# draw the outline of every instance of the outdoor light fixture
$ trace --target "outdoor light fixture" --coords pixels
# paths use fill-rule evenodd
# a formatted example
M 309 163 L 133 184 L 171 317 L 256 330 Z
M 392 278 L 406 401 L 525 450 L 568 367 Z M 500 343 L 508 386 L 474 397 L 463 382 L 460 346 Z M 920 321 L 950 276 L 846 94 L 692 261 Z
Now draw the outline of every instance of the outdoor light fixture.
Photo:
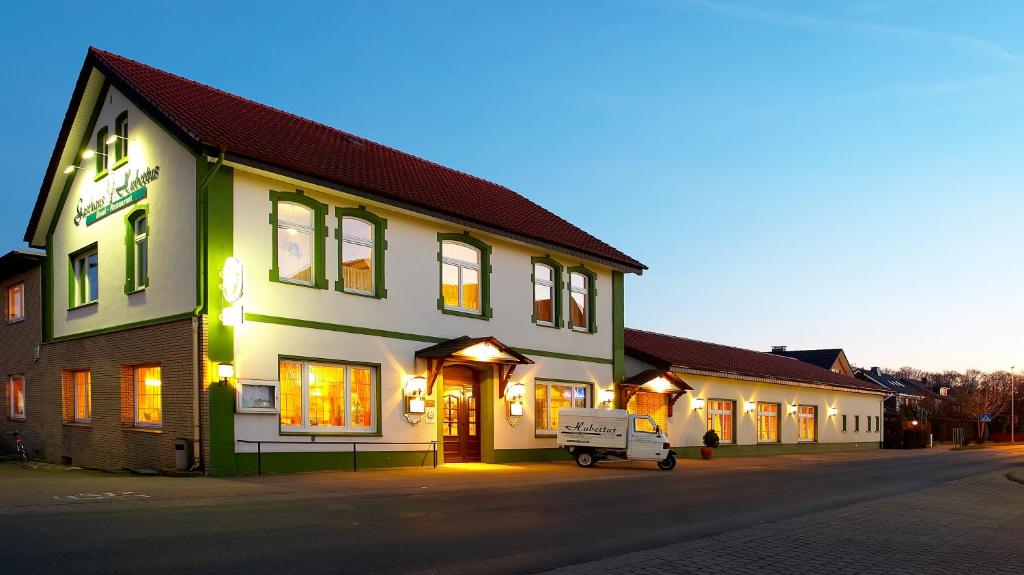
M 92 149 L 85 149 L 82 154 L 82 158 L 87 160 L 92 158 L 97 155 L 104 156 L 109 155 L 101 152 L 98 152 Z
M 700 397 L 694 397 L 692 401 L 693 409 L 698 410 L 704 409 L 705 405 L 705 399 Z
M 219 382 L 222 386 L 227 384 L 230 379 L 234 377 L 235 373 L 233 364 L 228 362 L 222 362 L 217 364 L 217 374 L 220 380 Z
M 600 403 L 609 406 L 614 402 L 615 392 L 611 389 L 603 389 L 599 391 Z
M 500 356 L 501 352 L 493 345 L 489 343 L 483 342 L 471 346 L 458 353 L 462 355 L 468 356 L 477 361 L 490 361 Z
M 419 376 L 408 379 L 405 386 L 405 415 L 408 422 L 413 424 L 418 423 L 426 412 L 426 378 Z
M 68 165 L 63 171 L 63 173 L 67 175 L 73 173 L 73 172 L 78 169 L 82 169 L 78 166 L 74 165 Z
M 788 407 L 788 412 L 791 414 L 797 413 L 798 407 L 796 404 L 789 404 Z
M 838 409 L 835 407 L 829 407 L 827 410 L 828 416 L 831 417 L 835 416 L 838 412 Z
M 122 139 L 126 140 L 128 139 L 124 137 L 116 134 L 112 134 L 105 140 L 105 144 L 110 145 L 112 145 L 116 143 L 118 139 Z
M 755 410 L 757 405 L 757 403 L 753 401 L 746 401 L 744 405 L 746 413 L 747 412 L 751 412 Z
M 513 427 L 517 427 L 524 414 L 524 404 L 525 386 L 521 383 L 510 383 L 506 388 L 505 394 L 506 412 L 506 418 Z
M 916 427 L 917 426 L 919 425 L 919 421 L 917 420 L 913 420 L 911 423 L 911 425 Z

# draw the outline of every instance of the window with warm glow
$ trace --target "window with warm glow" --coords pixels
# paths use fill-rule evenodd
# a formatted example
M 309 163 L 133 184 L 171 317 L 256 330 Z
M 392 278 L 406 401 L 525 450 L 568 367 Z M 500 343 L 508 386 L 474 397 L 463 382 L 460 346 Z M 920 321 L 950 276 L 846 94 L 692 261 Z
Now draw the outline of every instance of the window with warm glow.
M 733 436 L 733 429 L 735 413 L 735 402 L 731 400 L 723 400 L 711 399 L 707 401 L 707 428 L 716 432 L 722 443 L 731 443 L 734 441 Z
M 591 406 L 591 385 L 582 383 L 548 382 L 537 380 L 535 384 L 535 431 L 541 434 L 553 434 L 557 431 L 559 419 L 558 411 L 563 408 L 587 408 Z
M 342 217 L 342 244 L 341 263 L 344 291 L 370 295 L 375 294 L 374 277 L 374 241 L 375 233 L 374 226 L 363 219 L 352 217 Z
M 569 276 L 570 296 L 570 320 L 573 329 L 577 331 L 589 331 L 590 322 L 589 320 L 591 311 L 590 308 L 590 278 L 582 273 L 575 272 L 571 272 Z
M 481 267 L 481 255 L 479 250 L 466 244 L 452 241 L 442 241 L 442 264 L 441 268 L 442 280 L 442 295 L 445 309 L 472 313 L 477 314 L 481 312 L 481 285 L 480 281 Z
M 630 414 L 649 415 L 664 433 L 668 434 L 669 427 L 668 412 L 668 395 L 664 393 L 658 393 L 646 391 L 639 391 L 632 395 L 627 403 L 626 409 Z M 653 432 L 655 428 L 646 420 L 639 420 L 639 425 L 644 426 L 643 431 Z
M 7 288 L 7 311 L 6 316 L 8 322 L 15 322 L 24 319 L 24 302 L 25 288 L 24 283 L 18 283 Z
M 817 441 L 817 429 L 816 406 L 801 405 L 798 409 L 798 437 L 800 441 Z M 859 425 L 856 417 L 855 424 Z
M 376 369 L 367 366 L 338 364 L 330 364 L 297 360 L 282 360 L 280 364 L 281 426 L 285 431 L 341 431 L 370 432 L 375 431 L 376 395 Z
M 21 376 L 9 376 L 8 382 L 9 416 L 13 419 L 25 419 L 25 396 L 26 392 L 25 385 L 25 379 Z
M 91 303 L 98 301 L 98 251 L 94 246 L 93 248 L 80 252 L 71 256 L 72 276 L 71 292 L 69 300 L 69 306 L 74 307 Z
M 780 404 L 759 402 L 757 403 L 757 422 L 758 442 L 764 442 L 766 443 L 779 441 L 779 416 Z
M 314 279 L 314 211 L 304 205 L 292 202 L 280 201 L 277 205 L 277 260 L 280 280 L 286 282 L 313 285 Z
M 87 370 L 81 370 L 71 372 L 73 391 L 73 418 L 76 423 L 87 423 L 91 422 L 91 372 Z
M 157 366 L 135 367 L 134 393 L 135 397 L 135 426 L 142 427 L 159 428 L 162 424 L 162 391 L 161 368 Z
M 555 271 L 551 266 L 544 264 L 534 264 L 534 314 L 535 320 L 538 324 L 552 326 L 555 322 L 555 300 L 556 296 Z

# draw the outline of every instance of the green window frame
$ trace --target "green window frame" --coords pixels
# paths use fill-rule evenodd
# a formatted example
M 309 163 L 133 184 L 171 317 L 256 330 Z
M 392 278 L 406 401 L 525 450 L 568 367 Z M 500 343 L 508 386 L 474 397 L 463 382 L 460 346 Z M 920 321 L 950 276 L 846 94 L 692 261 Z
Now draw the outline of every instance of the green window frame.
M 68 255 L 68 297 L 68 309 L 94 304 L 99 301 L 99 273 L 98 244 L 95 242 Z M 95 274 L 90 274 L 90 269 L 96 269 Z
M 574 325 L 570 300 L 570 311 L 568 321 L 569 328 L 573 331 L 581 333 L 597 333 L 596 314 L 596 308 L 597 288 L 596 284 L 597 274 L 581 264 L 568 268 L 568 276 L 567 283 L 569 291 L 569 298 L 572 300 L 573 293 L 582 293 L 572 286 L 572 278 L 573 274 L 579 274 L 586 278 L 587 288 L 585 294 L 587 307 L 585 325 Z
M 531 298 L 532 305 L 531 322 L 543 327 L 562 328 L 563 324 L 563 300 L 562 293 L 564 288 L 563 279 L 563 267 L 561 263 L 549 256 L 536 256 L 531 258 L 531 271 L 530 280 L 532 293 Z M 552 269 L 552 279 L 551 283 L 553 307 L 553 321 L 549 323 L 538 319 L 536 305 L 536 293 L 538 285 L 545 286 L 545 282 L 538 282 L 536 275 L 536 265 L 543 265 Z
M 125 294 L 131 294 L 149 287 L 149 275 L 151 223 L 149 216 L 149 205 L 142 205 L 131 211 L 125 218 L 125 264 L 126 274 L 124 288 Z M 144 222 L 145 228 L 140 232 L 137 228 L 140 221 Z
M 97 181 L 103 178 L 108 174 L 109 154 L 109 146 L 106 142 L 109 130 L 107 126 L 104 126 L 98 130 L 96 135 L 94 156 L 96 173 L 93 180 Z
M 269 281 L 291 285 L 310 287 L 318 289 L 328 289 L 328 282 L 326 276 L 325 253 L 327 232 L 326 217 L 329 209 L 327 205 L 305 195 L 304 191 L 287 192 L 270 190 L 269 197 L 272 206 L 269 221 L 271 226 L 272 242 L 272 266 L 269 272 Z M 312 267 L 312 281 L 308 283 L 287 280 L 281 278 L 278 258 L 279 203 L 295 203 L 310 209 L 312 213 L 312 240 L 313 248 Z
M 467 232 L 457 233 L 437 233 L 438 248 L 437 257 L 439 273 L 438 278 L 439 296 L 437 302 L 437 307 L 443 314 L 488 320 L 493 317 L 493 311 L 490 304 L 490 293 L 491 257 L 492 247 L 481 240 L 472 236 Z M 480 312 L 472 312 L 447 308 L 444 303 L 443 284 L 443 247 L 445 242 L 451 242 L 463 244 L 476 249 L 480 256 Z
M 114 145 L 114 157 L 115 161 L 110 170 L 116 170 L 127 163 L 128 139 L 128 111 L 124 110 L 115 120 L 115 134 L 117 138 Z
M 336 207 L 335 212 L 337 223 L 335 237 L 338 242 L 338 279 L 335 283 L 335 290 L 341 292 L 383 299 L 387 297 L 387 293 L 385 281 L 385 260 L 387 245 L 386 237 L 387 219 L 367 210 L 365 206 L 359 206 L 355 208 Z M 353 218 L 364 221 L 372 227 L 372 245 L 368 246 L 372 249 L 372 269 L 373 286 L 370 292 L 351 289 L 346 289 L 344 278 L 344 264 L 343 257 L 345 243 L 354 243 L 364 246 L 368 244 L 357 239 L 347 238 L 345 234 L 344 223 L 345 218 Z

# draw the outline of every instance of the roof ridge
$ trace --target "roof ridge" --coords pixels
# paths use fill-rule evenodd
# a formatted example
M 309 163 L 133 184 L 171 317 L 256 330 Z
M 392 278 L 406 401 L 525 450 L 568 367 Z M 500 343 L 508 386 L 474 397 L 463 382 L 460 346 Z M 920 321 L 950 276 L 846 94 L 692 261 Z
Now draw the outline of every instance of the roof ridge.
M 653 335 L 688 341 L 725 348 L 761 354 L 774 357 L 778 355 L 770 352 L 765 352 L 757 350 L 702 340 L 647 330 L 626 327 L 625 330 L 646 333 Z

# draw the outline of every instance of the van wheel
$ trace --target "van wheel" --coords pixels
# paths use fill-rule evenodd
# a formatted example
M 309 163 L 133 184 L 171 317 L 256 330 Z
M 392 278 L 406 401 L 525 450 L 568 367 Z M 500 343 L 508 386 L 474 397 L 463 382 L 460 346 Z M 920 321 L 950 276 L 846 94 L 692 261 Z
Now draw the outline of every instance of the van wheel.
M 663 460 L 657 462 L 659 469 L 667 471 L 672 470 L 676 465 L 676 460 L 674 456 L 670 455 Z
M 594 457 L 592 453 L 588 451 L 580 451 L 575 454 L 575 462 L 581 467 L 588 468 L 593 466 L 595 462 Z

